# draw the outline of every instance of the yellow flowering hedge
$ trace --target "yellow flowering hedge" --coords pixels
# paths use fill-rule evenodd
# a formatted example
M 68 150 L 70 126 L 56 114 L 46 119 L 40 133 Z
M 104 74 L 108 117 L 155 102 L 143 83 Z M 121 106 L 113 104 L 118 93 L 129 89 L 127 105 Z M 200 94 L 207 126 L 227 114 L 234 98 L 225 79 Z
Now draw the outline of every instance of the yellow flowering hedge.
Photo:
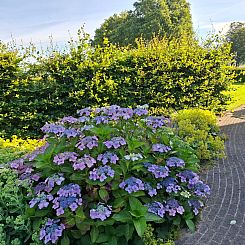
M 32 151 L 36 148 L 41 146 L 44 144 L 44 140 L 30 139 L 29 138 L 24 140 L 24 139 L 19 138 L 15 135 L 10 139 L 8 139 L 0 138 L 0 164 L 2 164 L 8 162 L 17 158 L 27 153 Z

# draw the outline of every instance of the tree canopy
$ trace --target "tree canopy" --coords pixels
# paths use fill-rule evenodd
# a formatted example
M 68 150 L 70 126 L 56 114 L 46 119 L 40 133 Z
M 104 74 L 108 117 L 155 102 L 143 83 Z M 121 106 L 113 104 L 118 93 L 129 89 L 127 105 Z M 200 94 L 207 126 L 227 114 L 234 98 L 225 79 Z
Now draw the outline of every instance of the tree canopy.
M 184 0 L 139 0 L 134 3 L 134 10 L 126 11 L 119 14 L 115 14 L 107 19 L 95 32 L 94 43 L 97 44 L 103 44 L 103 39 L 106 38 L 112 43 L 122 46 L 130 44 L 135 45 L 135 39 L 141 37 L 146 40 L 150 40 L 155 35 L 170 37 L 176 37 L 186 34 L 192 36 L 193 32 L 192 23 L 189 4 Z
M 232 43 L 232 52 L 236 55 L 235 58 L 238 66 L 239 65 L 245 64 L 245 23 L 239 22 L 234 22 L 232 23 L 231 23 L 229 31 L 227 33 L 226 37 L 228 41 Z

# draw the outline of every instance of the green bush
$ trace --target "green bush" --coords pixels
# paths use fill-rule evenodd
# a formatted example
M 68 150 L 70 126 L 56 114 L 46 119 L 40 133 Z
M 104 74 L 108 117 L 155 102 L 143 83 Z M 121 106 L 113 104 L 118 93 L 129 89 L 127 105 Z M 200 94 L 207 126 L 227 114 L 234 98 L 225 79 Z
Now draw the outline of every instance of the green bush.
M 224 147 L 224 137 L 220 134 L 220 130 L 217 124 L 216 115 L 212 112 L 207 110 L 197 109 L 185 109 L 187 110 L 182 110 L 172 116 L 178 135 L 183 139 L 190 144 L 192 148 L 196 150 L 199 159 L 204 160 L 208 160 L 208 161 L 223 157 L 225 156 Z
M 236 78 L 237 82 L 241 83 L 245 83 L 245 67 L 237 67 L 235 68 L 234 69 L 235 73 L 237 76 Z
M 234 75 L 231 66 L 233 61 L 230 52 L 230 45 L 223 43 L 213 43 L 201 46 L 196 42 L 185 38 L 168 40 L 155 38 L 149 44 L 139 40 L 136 48 L 120 48 L 105 42 L 105 46 L 93 48 L 89 43 L 88 39 L 85 35 L 78 43 L 71 43 L 68 50 L 64 52 L 52 51 L 50 55 L 38 55 L 35 62 L 24 66 L 21 77 L 11 80 L 11 86 L 7 87 L 3 94 L 4 102 L 0 107 L 4 112 L 0 121 L 0 126 L 5 136 L 9 137 L 13 134 L 20 136 L 39 136 L 41 133 L 39 129 L 45 122 L 52 122 L 68 114 L 74 115 L 78 109 L 84 106 L 102 106 L 116 104 L 127 107 L 132 107 L 138 104 L 149 104 L 150 108 L 157 108 L 164 110 L 172 108 L 177 109 L 196 107 L 221 110 L 227 101 L 227 97 L 222 94 L 233 81 Z
M 198 159 L 193 152 L 192 148 L 173 133 L 172 129 L 167 127 L 169 120 L 164 117 L 153 117 L 147 115 L 147 110 L 143 107 L 138 107 L 134 109 L 113 106 L 94 109 L 86 108 L 79 111 L 79 118 L 65 117 L 57 122 L 45 125 L 42 129 L 47 135 L 47 143 L 45 147 L 29 156 L 14 161 L 9 165 L 19 173 L 19 178 L 32 184 L 32 193 L 29 197 L 30 208 L 26 212 L 37 227 L 41 227 L 40 239 L 49 242 L 52 236 L 53 242 L 60 240 L 60 244 L 65 245 L 115 244 L 122 245 L 126 244 L 137 245 L 143 244 L 143 238 L 148 224 L 152 225 L 157 242 L 165 239 L 172 238 L 172 233 L 181 227 L 188 227 L 193 231 L 199 213 L 203 206 L 202 200 L 209 194 L 209 187 L 203 183 L 195 172 L 198 167 Z M 30 173 L 26 178 L 26 172 Z M 39 179 L 35 178 L 38 173 Z M 145 239 L 149 237 L 149 232 Z

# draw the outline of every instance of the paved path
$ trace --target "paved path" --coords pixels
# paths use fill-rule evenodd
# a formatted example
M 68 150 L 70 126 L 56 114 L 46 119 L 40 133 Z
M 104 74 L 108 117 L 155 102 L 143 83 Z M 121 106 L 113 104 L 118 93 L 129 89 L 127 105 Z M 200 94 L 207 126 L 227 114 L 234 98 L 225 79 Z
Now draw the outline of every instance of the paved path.
M 228 135 L 228 140 L 226 143 L 227 158 L 218 162 L 218 164 L 204 175 L 203 178 L 211 186 L 211 195 L 207 201 L 206 206 L 203 212 L 202 219 L 197 230 L 194 234 L 186 233 L 180 240 L 176 242 L 176 245 L 245 245 L 245 106 L 242 106 L 233 113 L 229 113 L 220 119 L 219 123 L 224 133 Z

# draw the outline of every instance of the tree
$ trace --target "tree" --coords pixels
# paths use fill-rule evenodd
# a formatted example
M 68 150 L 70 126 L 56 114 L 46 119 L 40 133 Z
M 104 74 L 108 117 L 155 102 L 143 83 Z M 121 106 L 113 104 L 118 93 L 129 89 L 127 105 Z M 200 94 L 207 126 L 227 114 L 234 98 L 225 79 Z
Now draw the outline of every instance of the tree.
M 245 23 L 239 22 L 234 22 L 232 23 L 231 24 L 229 30 L 226 35 L 227 40 L 232 43 L 232 51 L 236 56 L 235 55 L 236 62 L 238 66 L 244 64 L 245 64 Z
M 115 14 L 107 19 L 95 32 L 94 44 L 103 44 L 103 39 L 106 38 L 112 43 L 122 46 L 130 44 L 135 45 L 135 39 L 141 37 L 146 40 L 151 40 L 154 35 L 158 35 L 161 37 L 165 36 L 170 37 L 177 37 L 185 34 L 193 36 L 193 32 L 192 23 L 189 4 L 184 0 L 139 0 L 134 3 L 134 10 L 123 12 L 119 14 Z

